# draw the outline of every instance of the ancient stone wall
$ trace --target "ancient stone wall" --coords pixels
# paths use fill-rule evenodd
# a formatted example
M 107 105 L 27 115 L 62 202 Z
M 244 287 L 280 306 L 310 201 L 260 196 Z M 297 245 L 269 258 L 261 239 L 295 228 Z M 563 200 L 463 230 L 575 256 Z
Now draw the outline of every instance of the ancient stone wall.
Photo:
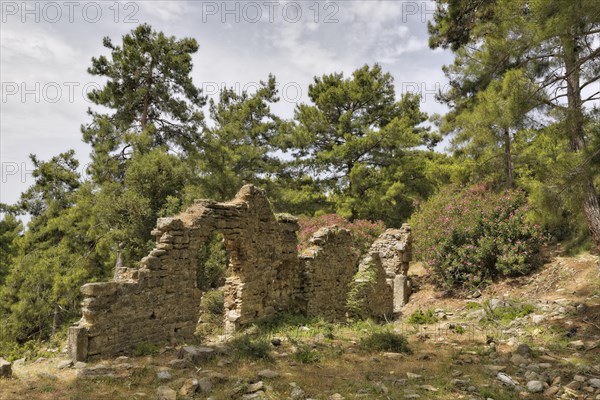
M 400 312 L 402 307 L 406 304 L 411 293 L 411 285 L 407 275 L 410 261 L 412 260 L 412 239 L 410 226 L 405 224 L 399 229 L 388 229 L 375 241 L 371 247 L 369 252 L 378 252 L 382 265 L 386 273 L 388 285 L 392 288 L 393 294 L 393 309 L 395 313 Z
M 69 339 L 71 356 L 78 360 L 119 353 L 134 348 L 138 343 L 147 342 L 156 343 L 192 339 L 198 321 L 201 293 L 196 284 L 198 248 L 217 232 L 223 235 L 230 262 L 230 275 L 227 279 L 225 291 L 225 326 L 229 332 L 249 322 L 271 317 L 278 311 L 297 311 L 298 262 L 295 232 L 299 227 L 293 217 L 278 221 L 272 212 L 264 191 L 248 185 L 242 188 L 234 200 L 228 203 L 200 200 L 179 216 L 171 218 L 161 218 L 152 233 L 156 238 L 156 247 L 140 263 L 141 269 L 121 269 L 116 274 L 116 279 L 112 282 L 86 284 L 81 288 L 84 296 L 81 322 L 70 328 Z
M 386 278 L 386 273 L 382 265 L 380 257 L 378 252 L 374 251 L 368 253 L 361 259 L 358 270 L 352 281 L 348 295 L 347 306 L 349 316 L 363 318 L 385 319 L 392 316 L 393 310 L 393 291 Z
M 352 248 L 352 240 L 349 231 L 335 227 L 320 229 L 311 240 L 311 247 L 298 257 L 296 231 L 300 228 L 295 218 L 288 215 L 274 216 L 264 191 L 247 184 L 240 190 L 235 199 L 228 203 L 200 200 L 178 216 L 159 219 L 152 233 L 156 240 L 155 248 L 140 263 L 140 269 L 118 268 L 113 281 L 87 284 L 80 288 L 85 297 L 82 306 L 82 319 L 69 329 L 69 348 L 72 359 L 83 360 L 127 352 L 144 342 L 161 344 L 166 341 L 186 341 L 192 339 L 198 322 L 201 292 L 197 287 L 197 258 L 200 247 L 216 233 L 222 233 L 230 264 L 225 286 L 225 307 L 224 324 L 228 333 L 258 320 L 270 318 L 283 311 L 323 317 L 329 320 L 341 320 L 346 316 L 349 286 L 358 270 L 358 259 Z M 410 229 L 406 226 L 399 230 L 388 230 L 373 244 L 370 253 L 361 265 L 362 270 L 373 269 L 376 275 L 375 288 L 364 293 L 371 314 L 382 314 L 404 302 L 394 297 L 400 294 L 398 279 L 406 276 L 410 254 Z
M 335 227 L 326 227 L 317 231 L 310 240 L 311 246 L 300 255 L 301 269 L 301 280 L 302 284 L 300 288 L 304 301 L 303 307 L 307 316 L 320 316 L 331 321 L 341 320 L 345 318 L 348 287 L 357 269 L 358 257 L 353 250 L 351 233 L 347 230 Z

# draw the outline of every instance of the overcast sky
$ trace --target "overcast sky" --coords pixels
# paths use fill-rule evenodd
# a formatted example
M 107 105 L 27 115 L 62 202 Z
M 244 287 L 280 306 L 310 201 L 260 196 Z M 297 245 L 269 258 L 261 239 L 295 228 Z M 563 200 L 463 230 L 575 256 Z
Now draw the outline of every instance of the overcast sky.
M 124 2 L 104 1 L 59 1 L 27 2 L 2 0 L 0 76 L 1 80 L 0 153 L 2 168 L 0 202 L 13 203 L 32 182 L 28 154 L 33 153 L 44 159 L 73 148 L 83 166 L 88 160 L 89 147 L 81 141 L 80 124 L 90 122 L 85 112 L 91 104 L 85 98 L 86 89 L 100 86 L 101 80 L 86 73 L 92 57 L 108 53 L 102 45 L 102 38 L 109 35 L 118 44 L 123 35 L 144 21 L 169 35 L 195 37 L 201 47 L 194 57 L 193 80 L 209 95 L 215 95 L 221 86 L 251 89 L 272 72 L 279 80 L 282 100 L 274 109 L 281 117 L 291 117 L 296 103 L 306 101 L 307 87 L 314 76 L 342 71 L 346 76 L 365 64 L 378 63 L 394 77 L 398 95 L 407 91 L 418 91 L 423 95 L 422 109 L 429 113 L 443 113 L 446 109 L 434 100 L 434 93 L 447 85 L 440 67 L 452 60 L 450 52 L 429 50 L 426 21 L 432 17 L 434 6 L 433 1 L 381 1 L 377 0 L 337 1 L 141 1 Z

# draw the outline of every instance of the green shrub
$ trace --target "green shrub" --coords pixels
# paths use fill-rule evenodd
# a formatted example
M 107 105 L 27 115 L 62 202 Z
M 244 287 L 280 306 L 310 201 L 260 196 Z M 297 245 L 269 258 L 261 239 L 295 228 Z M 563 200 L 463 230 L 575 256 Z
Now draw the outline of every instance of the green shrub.
M 424 310 L 418 309 L 409 316 L 406 322 L 413 324 L 431 324 L 437 322 L 438 320 L 434 313 L 434 310 L 430 309 Z
M 319 363 L 321 360 L 321 355 L 314 349 L 310 345 L 301 344 L 298 348 L 293 354 L 293 358 L 298 362 L 304 364 L 310 364 Z
M 221 287 L 225 284 L 226 273 L 228 265 L 228 260 L 226 250 L 224 246 L 222 234 L 215 234 L 207 242 L 200 246 L 197 256 L 197 287 L 204 291 Z
M 210 335 L 222 333 L 224 326 L 224 314 L 225 310 L 224 305 L 224 293 L 223 289 L 212 289 L 203 294 L 200 305 L 200 319 L 196 331 L 196 335 L 203 337 Z
M 254 339 L 248 335 L 243 335 L 235 338 L 228 343 L 235 357 L 239 359 L 247 359 L 252 360 L 267 359 L 267 360 L 271 358 L 271 346 L 268 340 L 264 338 L 256 338 Z
M 438 282 L 447 288 L 456 285 L 467 287 L 475 287 L 487 282 L 498 276 L 512 276 L 526 274 L 541 263 L 540 250 L 545 238 L 540 226 L 529 223 L 527 219 L 527 200 L 524 192 L 518 190 L 494 192 L 482 184 L 462 190 L 448 188 L 433 196 L 411 219 L 414 236 L 414 248 L 416 257 L 424 262 L 425 267 L 429 269 Z
M 513 303 L 513 304 L 496 308 L 492 310 L 487 307 L 486 312 L 487 316 L 479 322 L 484 325 L 489 324 L 496 322 L 499 322 L 506 325 L 512 321 L 517 318 L 521 318 L 530 314 L 534 312 L 535 308 L 533 305 L 525 303 Z
M 390 331 L 385 331 L 373 332 L 361 340 L 361 347 L 367 350 L 378 351 L 382 351 L 402 353 L 411 353 L 411 350 L 409 349 L 407 340 L 403 335 Z
M 135 346 L 135 348 L 133 352 L 135 356 L 141 356 L 154 355 L 159 353 L 160 349 L 158 345 L 146 342 L 141 342 Z
M 478 303 L 479 302 L 469 301 L 465 306 L 466 309 L 469 310 L 475 310 L 483 308 L 482 304 Z

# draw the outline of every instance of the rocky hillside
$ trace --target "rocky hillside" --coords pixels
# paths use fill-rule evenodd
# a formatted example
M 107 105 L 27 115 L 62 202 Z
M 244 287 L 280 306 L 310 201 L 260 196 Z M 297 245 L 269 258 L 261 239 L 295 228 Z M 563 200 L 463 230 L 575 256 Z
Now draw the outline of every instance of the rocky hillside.
M 464 297 L 435 289 L 425 271 L 416 263 L 410 270 L 417 289 L 399 320 L 382 325 L 369 322 L 335 324 L 290 316 L 269 324 L 257 325 L 229 340 L 217 335 L 183 346 L 141 346 L 132 354 L 91 364 L 73 363 L 56 349 L 45 349 L 46 357 L 16 360 L 12 364 L 12 378 L 0 379 L 0 399 L 359 399 L 548 399 L 600 399 L 600 281 L 597 257 L 586 254 L 575 258 L 556 257 L 531 276 L 504 281 Z

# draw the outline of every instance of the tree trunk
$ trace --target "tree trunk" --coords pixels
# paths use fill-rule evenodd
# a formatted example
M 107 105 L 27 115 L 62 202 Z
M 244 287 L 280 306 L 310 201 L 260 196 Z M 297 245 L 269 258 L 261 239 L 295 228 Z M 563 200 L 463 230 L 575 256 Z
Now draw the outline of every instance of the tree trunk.
M 511 141 L 509 129 L 505 129 L 503 137 L 504 143 L 504 156 L 505 172 L 506 184 L 508 188 L 513 188 L 514 186 L 513 173 L 513 169 L 511 155 Z
M 113 276 L 113 280 L 116 280 L 118 277 L 120 270 L 123 266 L 122 252 L 120 248 L 120 243 L 119 245 L 119 249 L 117 253 L 117 257 L 114 270 Z
M 580 153 L 585 149 L 586 143 L 584 129 L 584 123 L 583 104 L 581 96 L 580 79 L 580 66 L 576 38 L 573 37 L 563 38 L 563 46 L 568 99 L 566 125 L 570 141 L 570 150 L 576 153 Z M 583 166 L 579 177 L 583 193 L 583 209 L 591 236 L 597 248 L 600 250 L 600 205 L 598 199 L 598 194 L 593 182 L 593 176 L 588 167 Z
M 142 131 L 146 128 L 148 116 L 149 103 L 148 96 L 147 94 L 144 98 L 143 111 L 142 113 L 141 126 Z
M 55 301 L 54 306 L 54 311 L 51 336 L 52 335 L 53 336 L 57 333 L 60 323 L 60 309 L 59 305 Z

